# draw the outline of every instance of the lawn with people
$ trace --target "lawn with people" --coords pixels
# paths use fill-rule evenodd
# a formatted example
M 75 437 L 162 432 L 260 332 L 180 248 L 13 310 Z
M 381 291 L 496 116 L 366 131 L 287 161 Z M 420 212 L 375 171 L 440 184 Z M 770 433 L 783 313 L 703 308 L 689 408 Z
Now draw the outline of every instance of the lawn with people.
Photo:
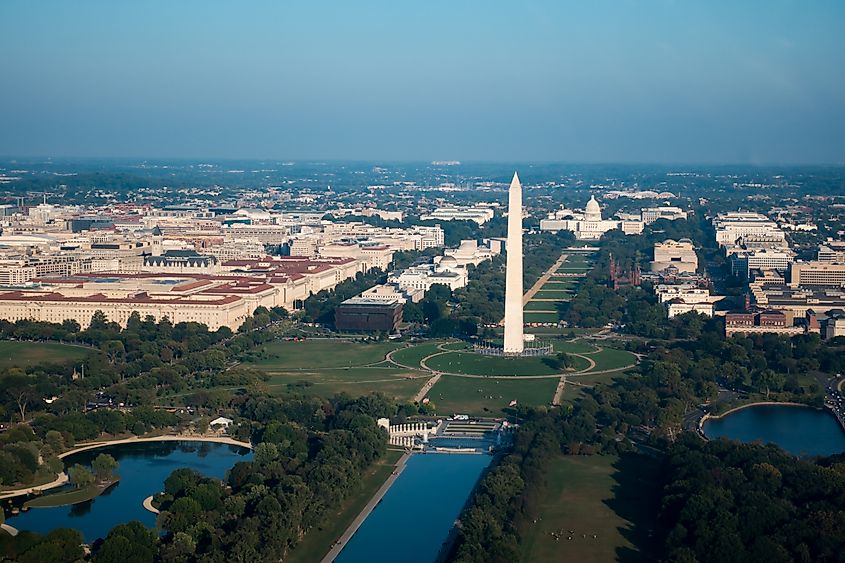
M 589 370 L 591 372 L 613 370 L 620 369 L 631 366 L 636 365 L 637 359 L 635 355 L 627 351 L 607 348 L 601 350 L 593 353 L 584 353 L 597 364 Z
M 387 353 L 400 347 L 402 343 L 390 342 L 363 342 L 335 339 L 278 340 L 260 346 L 251 352 L 252 358 L 244 362 L 245 366 L 268 371 L 311 370 L 319 368 L 340 368 L 370 365 L 384 361 Z
M 652 561 L 649 531 L 653 526 L 658 506 L 654 506 L 654 499 L 658 498 L 656 479 L 652 478 L 655 462 L 644 456 L 584 456 L 562 455 L 552 461 L 547 473 L 545 494 L 539 499 L 535 518 L 527 524 L 521 547 L 522 561 L 577 561 L 586 563 L 612 561 Z
M 287 373 L 273 373 L 265 385 L 268 391 L 274 395 L 304 394 L 330 397 L 338 393 L 346 393 L 354 397 L 368 394 L 372 392 L 381 392 L 391 399 L 402 402 L 410 401 L 432 375 L 425 372 L 387 367 L 352 367 L 341 369 L 302 371 Z
M 394 363 L 401 366 L 405 366 L 413 368 L 419 368 L 421 360 L 428 356 L 438 353 L 441 351 L 438 347 L 443 342 L 438 340 L 436 341 L 429 341 L 422 343 L 413 345 L 397 350 L 391 354 L 391 358 Z
M 443 375 L 427 396 L 435 403 L 437 415 L 448 416 L 457 413 L 481 416 L 489 416 L 500 417 L 508 414 L 512 411 L 509 406 L 512 401 L 517 401 L 517 405 L 548 405 L 552 401 L 558 382 L 557 378 L 523 380 L 470 378 Z
M 429 369 L 441 372 L 485 376 L 519 376 L 552 375 L 564 371 L 550 365 L 546 357 L 515 357 L 487 356 L 471 352 L 448 352 L 431 357 L 425 362 Z M 573 357 L 575 363 L 584 361 Z M 580 364 L 574 366 L 577 370 Z

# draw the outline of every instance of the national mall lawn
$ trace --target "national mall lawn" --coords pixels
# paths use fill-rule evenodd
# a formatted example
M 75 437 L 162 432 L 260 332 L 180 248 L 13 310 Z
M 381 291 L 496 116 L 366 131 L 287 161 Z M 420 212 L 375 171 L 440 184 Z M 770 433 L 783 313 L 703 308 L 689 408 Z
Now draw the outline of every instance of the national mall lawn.
M 650 534 L 655 522 L 658 507 L 652 501 L 659 497 L 654 489 L 658 480 L 653 477 L 657 462 L 645 456 L 586 456 L 560 455 L 551 461 L 544 493 L 535 512 L 536 520 L 527 522 L 521 547 L 523 561 L 574 561 L 586 563 L 602 563 L 608 561 L 651 562 L 652 538 Z

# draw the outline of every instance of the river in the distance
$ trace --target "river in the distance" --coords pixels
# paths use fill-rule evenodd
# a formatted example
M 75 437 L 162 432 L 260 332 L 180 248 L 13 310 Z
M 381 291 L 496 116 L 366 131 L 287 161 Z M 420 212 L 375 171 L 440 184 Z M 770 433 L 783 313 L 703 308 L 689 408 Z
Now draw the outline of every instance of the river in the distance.
M 109 453 L 120 463 L 117 472 L 122 479 L 101 495 L 90 501 L 74 505 L 51 508 L 35 508 L 7 518 L 7 523 L 17 529 L 45 533 L 60 527 L 79 529 L 88 543 L 105 536 L 111 528 L 118 524 L 137 519 L 150 528 L 155 526 L 156 516 L 142 507 L 145 498 L 163 490 L 165 480 L 175 469 L 190 468 L 207 477 L 224 478 L 226 471 L 239 461 L 252 460 L 252 454 L 247 448 L 209 442 L 165 441 L 115 445 L 90 450 L 69 456 L 63 460 L 67 468 L 76 463 L 88 466 L 99 453 Z M 55 492 L 68 489 L 60 488 L 50 492 Z
M 729 414 L 721 418 L 704 421 L 703 430 L 708 439 L 723 437 L 747 443 L 755 442 L 772 443 L 797 456 L 825 456 L 845 452 L 845 433 L 834 415 L 826 410 L 821 410 L 807 407 L 784 405 L 759 405 L 750 407 Z
M 404 470 L 344 548 L 335 561 L 339 563 L 433 563 L 483 471 L 493 459 L 490 455 L 429 453 L 411 455 Z

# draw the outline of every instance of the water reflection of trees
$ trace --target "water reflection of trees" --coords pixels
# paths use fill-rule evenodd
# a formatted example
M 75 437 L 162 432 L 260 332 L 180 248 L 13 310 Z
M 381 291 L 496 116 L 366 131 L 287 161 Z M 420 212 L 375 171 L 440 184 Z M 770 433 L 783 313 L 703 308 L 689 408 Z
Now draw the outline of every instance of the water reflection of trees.
M 93 504 L 95 499 L 89 500 L 71 505 L 69 516 L 73 518 L 85 516 L 92 511 Z

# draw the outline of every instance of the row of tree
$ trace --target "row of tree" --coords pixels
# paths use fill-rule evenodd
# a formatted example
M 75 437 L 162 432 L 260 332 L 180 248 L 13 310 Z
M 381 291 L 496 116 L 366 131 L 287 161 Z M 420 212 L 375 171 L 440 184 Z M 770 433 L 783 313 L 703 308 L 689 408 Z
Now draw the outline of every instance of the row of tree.
M 743 444 L 721 440 L 705 442 L 689 433 L 672 445 L 668 452 L 666 473 L 668 481 L 663 490 L 660 517 L 664 534 L 663 548 L 666 560 L 687 563 L 759 562 L 763 563 L 840 561 L 845 547 L 845 459 L 842 455 L 820 460 L 800 460 L 773 446 Z
M 562 454 L 585 455 L 600 453 L 619 453 L 631 449 L 626 441 L 617 439 L 616 433 L 599 431 L 593 412 L 578 400 L 573 406 L 550 411 L 543 409 L 520 409 L 520 419 L 524 421 L 514 435 L 513 449 L 497 459 L 494 466 L 482 478 L 461 518 L 455 543 L 448 559 L 460 563 L 506 563 L 520 560 L 520 544 L 521 535 L 531 520 L 537 516 L 537 508 L 543 497 L 546 485 L 545 477 L 554 458 Z
M 516 434 L 514 448 L 483 478 L 462 518 L 452 560 L 462 562 L 519 561 L 519 543 L 528 518 L 535 515 L 536 500 L 543 495 L 545 466 L 554 455 L 630 452 L 634 440 L 647 442 L 654 452 L 668 452 L 668 463 L 648 478 L 660 483 L 668 475 L 667 485 L 655 503 L 663 507 L 658 534 L 665 561 L 833 561 L 845 540 L 839 525 L 845 510 L 841 476 L 845 456 L 816 462 L 797 460 L 776 447 L 745 446 L 724 441 L 707 443 L 682 430 L 683 416 L 703 402 L 715 398 L 719 384 L 736 385 L 761 395 L 779 393 L 776 398 L 820 404 L 822 390 L 802 377 L 809 370 L 822 370 L 832 374 L 845 369 L 845 346 L 838 342 L 821 342 L 817 335 L 782 337 L 771 335 L 725 338 L 719 322 L 691 316 L 678 319 L 680 329 L 698 333 L 697 339 L 639 345 L 638 351 L 647 354 L 638 371 L 608 384 L 599 384 L 572 405 L 554 411 L 522 409 L 519 417 L 526 421 Z
M 250 386 L 264 380 L 261 375 L 242 368 L 225 370 L 235 358 L 274 337 L 271 331 L 261 330 L 287 317 L 285 310 L 259 307 L 236 334 L 225 328 L 212 332 L 204 325 L 193 323 L 172 324 L 166 318 L 159 322 L 133 314 L 124 328 L 107 320 L 101 312 L 96 313 L 90 327 L 84 330 L 72 323 L 55 324 L 26 321 L 0 323 L 0 329 L 7 338 L 85 342 L 91 349 L 80 365 L 64 364 L 37 365 L 26 368 L 6 368 L 0 372 L 0 412 L 10 420 L 24 423 L 0 435 L 0 485 L 26 485 L 37 479 L 50 477 L 63 468 L 56 455 L 77 441 L 127 433 L 142 435 L 152 430 L 187 423 L 174 414 L 152 408 L 160 395 L 197 389 L 195 393 L 186 395 L 188 402 L 197 407 L 215 408 L 224 405 L 224 399 L 202 389 L 226 384 Z M 86 377 L 80 377 L 83 364 Z

